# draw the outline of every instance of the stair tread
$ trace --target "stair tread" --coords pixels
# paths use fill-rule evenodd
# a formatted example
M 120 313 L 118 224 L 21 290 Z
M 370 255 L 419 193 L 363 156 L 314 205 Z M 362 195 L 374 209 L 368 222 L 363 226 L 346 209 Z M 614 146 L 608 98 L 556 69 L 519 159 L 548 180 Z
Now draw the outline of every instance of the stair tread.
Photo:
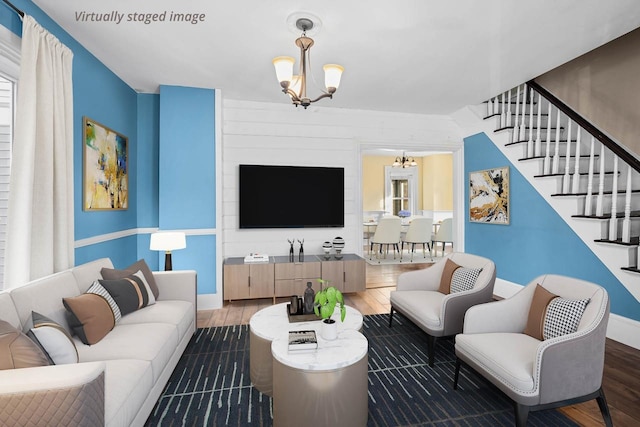
M 601 216 L 593 215 L 573 215 L 570 217 L 575 218 L 596 219 L 611 219 L 611 214 L 609 213 Z M 631 211 L 630 216 L 631 217 L 640 217 L 640 211 L 636 210 L 637 211 Z M 625 215 L 624 212 L 620 212 L 616 213 L 616 218 L 624 218 Z
M 636 273 L 640 273 L 640 269 L 637 267 L 623 267 L 620 269 L 627 271 L 633 272 Z
M 573 196 L 587 196 L 587 192 L 582 192 L 580 193 L 556 193 L 551 195 L 551 197 Z M 617 192 L 618 195 L 623 196 L 626 194 L 626 190 L 621 190 Z M 612 191 L 608 190 L 610 191 L 605 191 L 604 190 L 603 195 L 612 195 Z M 633 193 L 640 193 L 640 189 L 635 189 L 630 191 Z M 599 193 L 595 192 L 591 194 L 594 196 L 597 196 L 598 194 Z
M 615 240 L 603 239 L 596 239 L 595 242 L 600 243 L 607 243 L 625 246 L 637 246 L 640 242 L 640 237 L 636 236 L 632 237 L 629 243 L 627 243 L 623 242 L 621 238 Z
M 546 174 L 534 175 L 534 178 L 558 177 L 564 176 L 566 174 L 563 172 L 565 171 L 553 174 Z M 579 175 L 582 176 L 587 176 L 590 174 L 587 172 L 580 172 Z M 613 171 L 607 171 L 606 170 L 605 175 L 613 175 Z M 598 173 L 594 173 L 594 177 L 598 178 L 596 177 L 600 174 Z M 573 175 L 572 171 L 569 175 Z M 618 175 L 620 175 L 620 172 L 618 172 Z
M 505 146 L 509 146 L 518 144 L 527 143 L 530 141 L 528 140 L 520 140 L 518 141 L 510 142 L 505 144 Z M 561 143 L 566 143 L 567 141 L 567 139 L 562 139 L 557 142 Z M 541 140 L 541 142 L 546 144 L 547 141 L 545 140 Z M 571 142 L 575 142 L 578 140 L 572 139 Z M 554 141 L 550 141 L 553 143 L 555 143 L 555 139 Z
M 536 160 L 543 159 L 547 156 L 545 155 L 541 155 L 539 156 L 527 157 L 518 159 L 518 161 Z M 580 158 L 583 159 L 588 159 L 591 157 L 588 155 L 581 155 Z M 559 157 L 561 158 L 565 158 L 568 156 L 564 155 L 560 155 Z M 575 156 L 571 156 L 570 158 L 575 158 Z M 550 156 L 551 159 L 554 156 Z

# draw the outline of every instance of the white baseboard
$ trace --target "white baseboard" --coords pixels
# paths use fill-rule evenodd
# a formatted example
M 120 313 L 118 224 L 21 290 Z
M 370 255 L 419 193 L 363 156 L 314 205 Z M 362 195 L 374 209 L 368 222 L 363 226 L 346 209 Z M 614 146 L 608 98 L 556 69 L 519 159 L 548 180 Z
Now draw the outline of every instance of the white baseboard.
M 609 319 L 607 330 L 607 337 L 613 340 L 640 350 L 640 322 L 615 314 L 611 313 Z M 494 291 L 494 295 L 503 298 L 508 298 L 518 292 L 523 287 L 521 285 L 498 278 L 495 283 Z
M 219 309 L 223 307 L 222 299 L 222 295 L 218 293 L 214 294 L 197 294 L 197 306 L 198 310 L 208 310 Z

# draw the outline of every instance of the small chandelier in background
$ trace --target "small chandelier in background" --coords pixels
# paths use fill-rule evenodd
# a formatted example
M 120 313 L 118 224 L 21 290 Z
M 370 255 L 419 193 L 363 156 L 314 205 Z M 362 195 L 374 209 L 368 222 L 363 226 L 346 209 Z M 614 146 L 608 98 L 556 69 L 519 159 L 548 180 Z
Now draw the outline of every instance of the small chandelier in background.
M 314 43 L 313 39 L 306 36 L 306 31 L 311 30 L 314 25 L 313 21 L 308 18 L 299 18 L 296 22 L 296 27 L 302 31 L 302 35 L 294 42 L 300 49 L 300 66 L 298 75 L 293 75 L 293 66 L 295 62 L 294 58 L 286 56 L 280 56 L 273 59 L 273 63 L 276 71 L 277 78 L 282 88 L 282 91 L 290 96 L 292 101 L 295 106 L 301 105 L 306 109 L 310 104 L 327 97 L 331 98 L 339 86 L 342 73 L 345 69 L 341 66 L 336 64 L 328 64 L 324 65 L 326 91 L 314 99 L 310 99 L 307 94 L 307 68 L 310 67 L 310 49 Z
M 415 161 L 413 157 L 407 157 L 403 151 L 402 157 L 398 156 L 395 160 L 392 166 L 395 167 L 399 167 L 406 168 L 414 166 L 417 166 L 417 162 Z

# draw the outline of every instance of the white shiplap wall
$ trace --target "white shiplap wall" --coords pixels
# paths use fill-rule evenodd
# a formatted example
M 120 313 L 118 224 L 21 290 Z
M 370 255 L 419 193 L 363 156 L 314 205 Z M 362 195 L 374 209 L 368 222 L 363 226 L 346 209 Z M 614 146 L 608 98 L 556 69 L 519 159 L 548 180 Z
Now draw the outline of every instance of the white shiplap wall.
M 6 80 L 0 76 L 0 290 L 3 289 L 4 279 L 3 281 L 4 261 L 8 206 L 9 186 L 11 155 L 12 128 L 13 120 L 13 102 L 14 98 L 13 83 Z
M 296 108 L 284 100 L 281 104 L 223 100 L 222 159 L 223 166 L 222 187 L 222 223 L 217 228 L 222 231 L 223 257 L 243 256 L 249 253 L 265 253 L 271 255 L 287 255 L 289 246 L 287 239 L 304 239 L 305 254 L 320 254 L 322 242 L 341 236 L 346 240 L 345 252 L 361 253 L 362 231 L 361 184 L 361 155 L 369 148 L 415 149 L 454 152 L 461 158 L 462 139 L 459 128 L 449 116 L 424 115 L 341 109 L 325 107 Z M 238 225 L 238 164 L 251 164 L 322 166 L 345 167 L 345 227 L 340 229 L 239 230 Z

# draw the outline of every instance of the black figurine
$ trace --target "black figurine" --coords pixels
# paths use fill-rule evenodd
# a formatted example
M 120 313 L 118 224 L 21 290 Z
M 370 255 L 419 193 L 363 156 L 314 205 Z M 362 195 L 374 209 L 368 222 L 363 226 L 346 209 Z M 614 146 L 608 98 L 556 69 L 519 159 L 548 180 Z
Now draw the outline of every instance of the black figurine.
M 294 262 L 294 247 L 295 239 L 291 240 L 287 239 L 290 244 L 289 259 L 290 262 Z
M 299 255 L 299 262 L 303 262 L 304 260 L 304 252 L 303 248 L 304 240 L 303 238 L 302 241 L 298 240 L 299 244 L 300 244 Z
M 315 293 L 312 288 L 312 282 L 307 282 L 307 288 L 304 293 L 304 313 L 306 314 L 310 314 L 314 312 L 314 307 Z

